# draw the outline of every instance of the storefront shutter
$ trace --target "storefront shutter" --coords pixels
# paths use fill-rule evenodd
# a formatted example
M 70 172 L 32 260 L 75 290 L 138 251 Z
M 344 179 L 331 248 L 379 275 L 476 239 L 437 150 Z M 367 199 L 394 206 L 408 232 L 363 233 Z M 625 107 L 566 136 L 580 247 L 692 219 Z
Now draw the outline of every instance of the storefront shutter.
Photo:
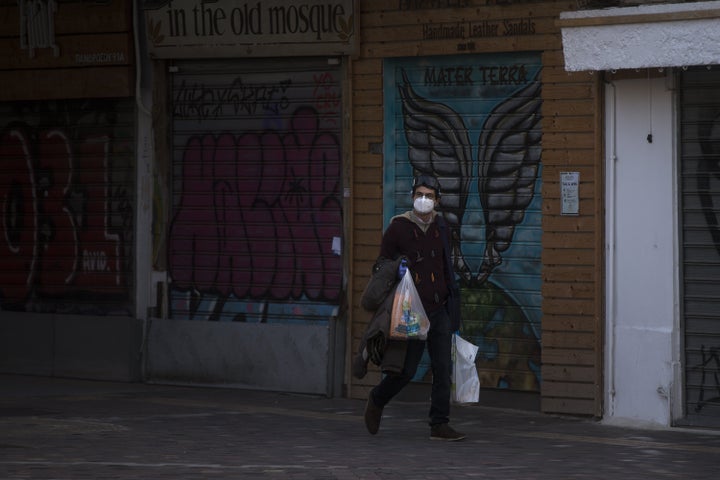
M 685 362 L 685 402 L 687 423 L 704 426 L 720 426 L 720 70 L 699 68 L 683 71 L 681 83 L 681 151 L 680 156 L 682 219 L 682 273 Z
M 181 319 L 281 323 L 325 323 L 337 312 L 342 284 L 341 135 L 341 92 L 338 62 L 321 59 L 284 59 L 180 61 L 172 69 L 172 140 L 173 196 L 168 261 L 171 284 L 170 317 Z
M 0 225 L 0 310 L 75 314 L 134 315 L 132 285 L 134 276 L 135 134 L 135 105 L 133 99 L 83 99 L 0 103 L 0 203 L 3 207 Z
M 507 53 L 386 59 L 383 65 L 385 128 L 384 151 L 384 207 L 385 227 L 393 217 L 412 208 L 411 190 L 412 176 L 418 173 L 431 173 L 438 177 L 443 190 L 439 208 L 451 226 L 455 267 L 461 290 L 463 324 L 461 335 L 480 347 L 476 360 L 482 387 L 538 393 L 541 384 L 540 371 L 542 213 L 541 208 L 541 111 L 540 56 L 535 53 Z M 419 368 L 416 380 L 430 381 L 429 360 L 427 356 Z

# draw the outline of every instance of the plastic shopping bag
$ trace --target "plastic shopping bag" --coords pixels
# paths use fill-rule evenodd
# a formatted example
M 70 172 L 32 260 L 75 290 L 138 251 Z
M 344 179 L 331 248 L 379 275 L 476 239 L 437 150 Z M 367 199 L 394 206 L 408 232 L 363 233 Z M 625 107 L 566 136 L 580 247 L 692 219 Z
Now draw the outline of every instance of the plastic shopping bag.
M 401 280 L 396 289 L 393 304 L 389 336 L 391 339 L 408 340 L 414 339 L 425 340 L 430 326 L 429 319 L 425 311 L 414 283 L 409 268 Z
M 476 403 L 479 401 L 480 383 L 475 361 L 479 347 L 464 339 L 457 333 L 453 335 L 453 346 L 452 350 L 453 364 L 452 384 L 451 389 L 452 394 L 451 398 L 454 403 Z

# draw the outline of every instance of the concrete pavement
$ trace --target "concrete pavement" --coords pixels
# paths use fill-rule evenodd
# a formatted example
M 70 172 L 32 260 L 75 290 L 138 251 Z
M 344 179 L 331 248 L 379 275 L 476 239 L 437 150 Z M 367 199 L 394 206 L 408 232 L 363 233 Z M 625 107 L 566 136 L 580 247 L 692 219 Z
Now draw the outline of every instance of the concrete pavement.
M 475 406 L 453 406 L 451 425 L 469 435 L 465 441 L 449 443 L 430 440 L 426 419 L 428 402 L 396 401 L 387 406 L 378 436 L 368 435 L 362 420 L 364 401 L 233 389 L 100 382 L 0 374 L 0 479 L 236 479 L 245 478 L 319 479 L 612 479 L 716 478 L 720 473 L 720 433 L 707 431 L 671 429 L 652 430 L 605 425 L 589 419 L 566 418 L 525 411 Z

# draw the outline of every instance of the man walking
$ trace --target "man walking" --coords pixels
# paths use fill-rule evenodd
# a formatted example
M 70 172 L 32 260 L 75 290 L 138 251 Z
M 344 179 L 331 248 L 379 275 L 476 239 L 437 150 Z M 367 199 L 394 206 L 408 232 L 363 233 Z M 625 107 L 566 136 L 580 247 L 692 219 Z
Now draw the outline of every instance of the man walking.
M 430 356 L 432 376 L 431 404 L 429 413 L 430 439 L 456 441 L 464 439 L 465 435 L 454 430 L 449 424 L 452 361 L 451 354 L 453 332 L 459 329 L 459 308 L 450 308 L 459 305 L 458 291 L 451 267 L 447 226 L 444 219 L 435 210 L 440 201 L 440 182 L 432 175 L 422 174 L 414 178 L 412 189 L 413 209 L 392 219 L 382 238 L 380 256 L 390 259 L 407 258 L 406 264 L 401 264 L 398 274 L 401 278 L 405 268 L 409 269 L 430 322 L 427 340 L 408 340 L 403 369 L 400 373 L 387 373 L 377 386 L 371 390 L 365 410 L 365 424 L 371 435 L 378 432 L 384 406 L 411 381 L 415 374 L 426 345 Z

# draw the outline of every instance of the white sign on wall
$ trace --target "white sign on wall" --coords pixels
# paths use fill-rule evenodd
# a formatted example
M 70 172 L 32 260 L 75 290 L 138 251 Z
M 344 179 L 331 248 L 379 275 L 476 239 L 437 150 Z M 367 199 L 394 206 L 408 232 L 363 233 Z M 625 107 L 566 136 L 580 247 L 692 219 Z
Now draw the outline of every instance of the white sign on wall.
M 154 58 L 200 58 L 266 56 L 326 55 L 345 55 L 353 53 L 356 46 L 354 0 L 304 0 L 293 2 L 274 0 L 239 1 L 235 0 L 170 0 L 159 3 L 147 1 L 145 9 L 146 15 L 146 29 L 149 53 Z
M 560 172 L 561 186 L 561 215 L 579 215 L 579 172 Z

